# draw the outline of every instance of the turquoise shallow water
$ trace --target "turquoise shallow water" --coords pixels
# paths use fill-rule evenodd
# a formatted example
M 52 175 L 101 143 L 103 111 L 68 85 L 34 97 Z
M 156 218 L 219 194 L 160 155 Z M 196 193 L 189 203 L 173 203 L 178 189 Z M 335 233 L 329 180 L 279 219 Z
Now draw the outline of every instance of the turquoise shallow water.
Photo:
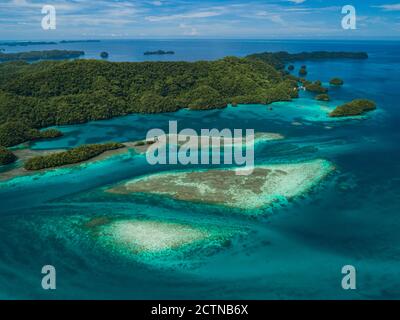
M 262 216 L 250 217 L 239 210 L 182 202 L 149 195 L 122 196 L 105 193 L 104 189 L 130 179 L 155 172 L 184 169 L 178 166 L 149 166 L 144 157 L 132 154 L 113 157 L 103 161 L 70 169 L 60 169 L 43 174 L 0 183 L 0 298 L 10 299 L 43 298 L 179 299 L 195 298 L 272 299 L 321 299 L 400 298 L 399 250 L 400 204 L 399 91 L 400 84 L 399 43 L 355 43 L 354 48 L 371 52 L 369 61 L 347 61 L 307 62 L 310 78 L 326 82 L 337 75 L 345 80 L 345 87 L 331 89 L 332 103 L 317 103 L 306 93 L 292 103 L 274 103 L 272 112 L 267 107 L 254 105 L 203 112 L 181 111 L 173 114 L 151 115 L 131 115 L 126 117 L 61 128 L 66 134 L 63 138 L 35 143 L 33 149 L 69 148 L 84 143 L 93 143 L 111 140 L 124 141 L 143 139 L 150 128 L 168 128 L 168 120 L 177 120 L 179 128 L 252 128 L 258 131 L 282 133 L 287 139 L 259 144 L 256 148 L 256 163 L 284 163 L 324 158 L 335 164 L 338 170 L 309 193 L 273 210 L 261 210 Z M 244 233 L 232 237 L 230 242 L 219 247 L 187 252 L 178 258 L 169 255 L 148 260 L 135 259 L 105 247 L 97 236 L 81 226 L 92 218 L 105 216 L 119 220 L 129 218 L 199 225 L 209 224 L 217 228 L 240 228 Z M 366 96 L 377 101 L 379 109 L 364 118 L 334 121 L 325 117 L 327 111 L 343 101 Z M 57 268 L 57 290 L 49 293 L 41 289 L 41 267 L 48 263 Z M 341 267 L 349 264 L 356 266 L 358 290 L 349 292 L 341 289 Z M 260 43 L 248 43 L 232 49 L 229 43 L 223 43 L 219 49 L 229 54 L 261 49 Z M 286 49 L 295 51 L 312 50 L 318 46 L 315 42 L 288 42 Z M 319 45 L 337 51 L 337 43 L 324 43 Z M 285 43 L 279 43 L 280 48 L 285 50 Z

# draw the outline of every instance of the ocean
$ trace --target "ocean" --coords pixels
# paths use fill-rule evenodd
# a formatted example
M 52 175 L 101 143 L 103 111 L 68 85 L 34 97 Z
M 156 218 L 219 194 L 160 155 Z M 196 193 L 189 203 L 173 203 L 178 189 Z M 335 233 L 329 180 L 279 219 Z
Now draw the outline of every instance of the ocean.
M 242 56 L 263 51 L 367 51 L 369 60 L 310 61 L 295 63 L 296 67 L 307 64 L 308 79 L 321 80 L 326 86 L 332 77 L 341 77 L 345 82 L 343 87 L 330 89 L 331 102 L 316 102 L 309 93 L 302 92 L 300 99 L 272 104 L 272 109 L 259 105 L 241 105 L 220 110 L 198 111 L 182 110 L 176 113 L 152 115 L 133 115 L 78 125 L 59 127 L 65 136 L 54 140 L 34 142 L 30 147 L 36 150 L 70 148 L 86 143 L 113 141 L 125 142 L 144 139 L 148 130 L 155 128 L 167 129 L 169 121 L 178 121 L 179 128 L 253 129 L 257 132 L 274 132 L 285 136 L 284 140 L 263 143 L 256 146 L 256 164 L 273 163 L 293 163 L 323 159 L 331 162 L 337 170 L 309 192 L 284 204 L 252 214 L 219 206 L 187 202 L 149 195 L 115 195 L 103 191 L 128 180 L 155 173 L 198 168 L 175 165 L 165 166 L 150 166 L 144 157 L 134 154 L 118 155 L 98 162 L 0 182 L 0 298 L 5 299 L 368 299 L 400 299 L 400 293 L 400 131 L 399 127 L 400 113 L 400 43 L 387 41 L 223 40 L 111 40 L 98 43 L 80 43 L 22 47 L 5 47 L 6 52 L 53 49 L 84 50 L 85 58 L 98 59 L 101 51 L 109 51 L 111 61 L 175 60 L 180 61 L 213 60 L 228 56 Z M 109 232 L 88 232 L 87 222 L 98 217 L 121 221 L 133 219 L 224 229 L 240 229 L 241 233 L 231 237 L 229 243 L 201 246 L 196 250 L 172 250 L 166 254 L 150 255 L 128 252 L 109 240 Z M 378 109 L 364 117 L 341 120 L 334 120 L 326 116 L 327 111 L 342 103 L 357 98 L 367 98 L 376 101 Z M 342 267 L 353 265 L 357 271 L 357 290 L 342 290 Z M 53 265 L 57 271 L 57 290 L 42 290 L 43 265 Z M 158 49 L 176 51 L 174 56 L 143 56 L 144 52 Z

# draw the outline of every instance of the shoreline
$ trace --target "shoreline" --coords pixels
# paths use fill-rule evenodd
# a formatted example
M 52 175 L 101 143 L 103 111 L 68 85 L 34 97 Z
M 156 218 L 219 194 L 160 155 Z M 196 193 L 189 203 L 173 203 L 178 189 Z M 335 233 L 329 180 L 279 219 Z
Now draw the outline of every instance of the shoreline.
M 139 155 L 144 155 L 153 144 L 152 142 L 147 144 L 145 140 L 140 140 L 138 141 L 131 141 L 122 143 L 126 147 L 118 149 L 106 151 L 97 156 L 82 162 L 51 168 L 31 171 L 24 169 L 23 164 L 22 163 L 32 157 L 52 154 L 66 151 L 68 149 L 40 150 L 33 150 L 28 147 L 24 147 L 13 151 L 18 158 L 16 167 L 6 171 L 0 172 L 0 182 L 9 181 L 18 177 L 31 176 L 37 174 L 41 174 L 59 169 L 72 168 L 82 165 L 100 161 L 119 155 L 125 154 L 132 150 Z M 282 134 L 275 133 L 258 132 L 260 133 L 255 133 L 255 137 L 254 144 L 260 143 L 268 141 L 281 140 L 285 138 Z M 226 145 L 234 147 L 236 143 L 242 143 L 242 147 L 246 147 L 242 140 L 234 140 L 232 145 Z M 202 136 L 204 137 L 199 137 L 200 139 L 211 138 Z M 225 147 L 221 142 L 221 149 Z M 138 145 L 138 143 L 145 143 L 144 145 Z M 177 145 L 182 145 L 186 142 L 183 142 Z M 220 137 L 220 142 L 224 139 Z M 193 148 L 196 145 L 192 145 Z

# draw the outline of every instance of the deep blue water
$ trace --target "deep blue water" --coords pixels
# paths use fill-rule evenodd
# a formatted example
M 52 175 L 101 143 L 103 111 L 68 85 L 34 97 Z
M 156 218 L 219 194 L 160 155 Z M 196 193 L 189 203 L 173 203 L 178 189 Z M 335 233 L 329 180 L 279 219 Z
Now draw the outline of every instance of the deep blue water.
M 96 58 L 101 51 L 108 51 L 113 61 L 143 61 L 143 51 L 160 49 L 176 51 L 176 55 L 161 58 L 183 60 L 214 59 L 229 55 L 241 56 L 256 52 L 286 50 L 292 52 L 320 50 L 367 51 L 371 58 L 365 61 L 337 61 L 307 62 L 309 78 L 325 82 L 334 77 L 344 78 L 345 86 L 330 90 L 332 101 L 328 103 L 316 103 L 308 93 L 293 102 L 274 104 L 272 112 L 267 107 L 254 105 L 201 112 L 180 111 L 172 114 L 150 115 L 132 115 L 120 118 L 61 128 L 65 133 L 63 138 L 32 144 L 33 149 L 69 148 L 84 143 L 143 139 L 150 128 L 167 128 L 169 120 L 177 120 L 180 128 L 246 128 L 283 134 L 287 139 L 256 146 L 256 163 L 284 163 L 323 158 L 335 164 L 338 170 L 307 195 L 272 211 L 268 210 L 256 218 L 250 218 L 239 211 L 148 196 L 117 196 L 104 193 L 104 188 L 149 173 L 178 169 L 173 166 L 150 167 L 143 157 L 132 155 L 118 156 L 90 165 L 12 181 L 0 184 L 0 298 L 12 299 L 41 298 L 118 298 L 137 299 L 158 298 L 165 299 L 208 298 L 261 299 L 336 299 L 400 299 L 400 147 L 399 112 L 400 90 L 400 46 L 399 42 L 280 41 L 115 41 L 58 45 L 57 48 L 85 50 L 88 58 Z M 100 216 L 122 216 L 190 223 L 206 223 L 222 227 L 244 227 L 249 233 L 244 237 L 236 237 L 229 246 L 211 253 L 201 251 L 183 256 L 172 268 L 164 261 L 140 261 L 108 251 L 79 227 L 84 220 Z M 370 98 L 377 102 L 378 110 L 361 119 L 333 121 L 326 117 L 326 109 L 355 98 Z M 57 291 L 47 292 L 41 289 L 41 267 L 49 263 L 57 268 Z M 345 291 L 341 288 L 342 266 L 351 264 L 357 268 L 357 291 Z

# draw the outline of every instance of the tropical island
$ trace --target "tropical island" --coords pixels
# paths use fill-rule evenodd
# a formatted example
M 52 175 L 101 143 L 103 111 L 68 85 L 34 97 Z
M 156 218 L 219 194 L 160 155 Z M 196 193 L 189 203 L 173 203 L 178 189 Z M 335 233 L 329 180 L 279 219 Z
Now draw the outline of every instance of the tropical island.
M 162 50 L 158 50 L 156 51 L 148 51 L 144 52 L 144 55 L 173 55 L 176 53 L 173 51 L 166 51 Z
M 15 42 L 0 42 L 0 45 L 3 46 L 22 46 L 39 45 L 53 45 L 57 44 L 57 42 L 53 42 L 35 41 L 17 41 Z
M 60 44 L 79 43 L 98 43 L 102 41 L 100 40 L 62 40 L 61 42 L 60 40 Z
M 297 81 L 288 78 L 271 66 L 261 61 L 242 58 L 229 57 L 218 61 L 182 62 L 161 62 L 121 63 L 96 60 L 48 61 L 31 64 L 20 62 L 0 63 L 0 126 L 8 122 L 21 123 L 26 131 L 52 126 L 84 123 L 88 121 L 106 119 L 131 113 L 152 113 L 171 112 L 188 107 L 194 110 L 224 108 L 230 103 L 247 104 L 245 103 L 265 104 L 277 101 L 287 101 L 297 97 Z M 15 139 L 14 145 L 21 143 L 21 139 Z M 19 137 L 30 137 L 27 133 Z
M 367 112 L 372 111 L 376 109 L 376 103 L 373 101 L 365 99 L 357 99 L 343 105 L 339 106 L 333 111 L 328 115 L 331 117 L 336 117 L 357 116 L 362 115 L 366 113 Z
M 320 94 L 316 96 L 315 99 L 319 101 L 326 101 L 326 102 L 330 101 L 330 98 L 328 94 Z
M 13 61 L 30 61 L 60 59 L 74 59 L 84 55 L 85 53 L 82 51 L 57 50 L 48 50 L 46 51 L 35 51 L 15 53 L 0 53 L 0 62 Z
M 24 165 L 24 168 L 29 171 L 33 171 L 64 166 L 65 165 L 75 164 L 86 161 L 99 155 L 107 151 L 119 149 L 125 147 L 125 144 L 115 143 L 111 142 L 111 143 L 84 145 L 63 152 L 40 156 L 34 157 L 27 160 Z
M 330 85 L 335 86 L 341 86 L 345 83 L 344 82 L 342 79 L 338 78 L 334 78 L 330 80 Z
M 289 75 L 273 66 L 285 63 L 283 59 L 293 60 L 297 55 L 264 53 L 243 58 L 229 57 L 215 61 L 183 62 L 111 62 L 98 60 L 44 61 L 31 64 L 21 61 L 8 62 L 0 64 L 0 145 L 6 147 L 14 146 L 26 141 L 58 137 L 61 133 L 53 129 L 49 131 L 40 131 L 39 129 L 57 125 L 79 124 L 95 120 L 108 119 L 133 113 L 153 113 L 172 112 L 185 108 L 193 110 L 207 110 L 242 104 L 268 104 L 281 101 L 289 101 L 299 96 L 298 88 L 300 80 L 308 91 L 323 94 L 328 90 L 322 86 L 320 81 L 312 82 Z M 79 56 L 84 52 L 44 51 L 43 55 L 39 53 L 36 57 Z M 354 56 L 358 59 L 362 54 L 315 53 L 315 58 L 332 56 L 337 58 Z M 32 53 L 19 53 L 16 58 L 32 57 Z M 299 57 L 314 57 L 313 53 L 303 54 Z
M 285 65 L 286 64 L 291 62 L 300 61 L 331 60 L 344 59 L 354 59 L 361 60 L 368 59 L 368 54 L 365 52 L 333 52 L 327 51 L 305 52 L 294 54 L 293 54 L 284 51 L 280 52 L 267 52 L 249 55 L 248 58 L 254 59 L 258 59 L 268 63 L 272 65 L 278 69 L 284 69 Z

